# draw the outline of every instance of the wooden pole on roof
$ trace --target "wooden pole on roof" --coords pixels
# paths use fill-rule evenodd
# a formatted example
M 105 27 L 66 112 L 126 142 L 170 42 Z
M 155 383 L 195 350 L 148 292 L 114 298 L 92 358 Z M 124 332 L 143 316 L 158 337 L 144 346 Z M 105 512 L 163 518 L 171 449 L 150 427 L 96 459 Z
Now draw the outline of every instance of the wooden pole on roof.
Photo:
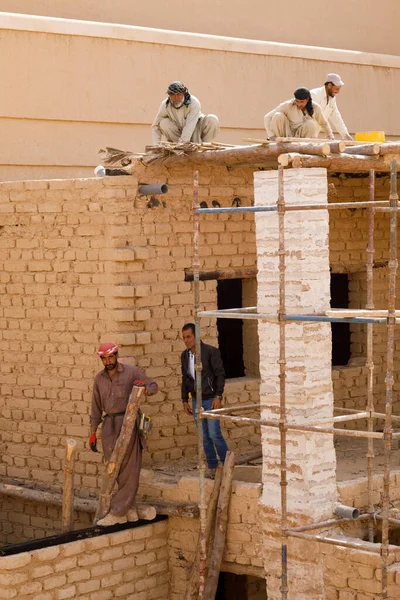
M 329 157 L 323 157 L 308 155 L 301 155 L 297 153 L 289 153 L 278 157 L 278 163 L 283 166 L 308 167 L 323 167 L 329 170 L 347 172 L 366 172 L 372 169 L 376 171 L 385 172 L 390 172 L 390 156 L 383 157 L 377 156 L 353 155 L 348 154 L 332 155 Z M 286 165 L 287 161 L 290 164 Z

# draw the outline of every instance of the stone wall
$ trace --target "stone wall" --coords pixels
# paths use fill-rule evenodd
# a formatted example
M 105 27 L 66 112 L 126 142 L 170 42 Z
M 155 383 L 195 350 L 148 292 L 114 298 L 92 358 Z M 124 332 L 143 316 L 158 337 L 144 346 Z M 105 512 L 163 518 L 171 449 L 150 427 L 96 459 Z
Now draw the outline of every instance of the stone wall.
M 197 455 L 197 438 L 193 420 L 183 413 L 180 398 L 180 354 L 184 348 L 181 338 L 181 325 L 193 319 L 193 285 L 185 280 L 185 270 L 192 267 L 192 169 L 153 168 L 139 172 L 137 177 L 119 177 L 103 179 L 17 182 L 0 184 L 0 246 L 2 252 L 0 282 L 1 415 L 0 420 L 2 462 L 0 477 L 62 485 L 65 436 L 77 439 L 79 449 L 76 464 L 76 486 L 84 494 L 99 489 L 99 473 L 102 457 L 86 450 L 93 376 L 102 366 L 95 353 L 98 342 L 112 339 L 119 344 L 121 361 L 137 364 L 158 381 L 160 392 L 145 401 L 143 409 L 153 417 L 154 429 L 145 458 L 147 464 L 192 460 Z M 250 214 L 225 215 L 201 217 L 201 255 L 202 269 L 255 267 L 254 219 Z M 232 174 L 224 168 L 200 171 L 200 199 L 209 203 L 215 199 L 223 206 L 231 206 L 233 197 L 239 197 L 245 206 L 252 202 L 252 169 L 236 169 Z M 258 403 L 257 360 L 255 351 L 256 329 L 246 321 L 244 328 L 246 368 L 249 376 L 227 382 L 226 402 L 230 404 L 248 402 Z M 225 430 L 230 448 L 243 453 L 259 448 L 259 433 L 257 427 L 240 428 L 230 424 Z M 137 194 L 138 181 L 166 182 L 169 186 L 169 195 L 153 199 Z M 201 282 L 202 308 L 217 308 L 216 281 Z M 217 344 L 216 319 L 203 319 L 202 334 L 205 341 Z
M 349 308 L 366 308 L 366 279 L 368 210 L 330 210 L 330 260 L 332 273 L 347 273 L 349 277 Z M 351 324 L 351 358 L 348 365 L 341 367 L 334 367 L 332 375 L 336 405 L 348 408 L 362 409 L 366 406 L 367 398 L 366 337 L 366 325 Z M 374 282 L 374 306 L 379 309 L 387 308 L 389 241 L 389 221 L 387 213 L 375 212 L 375 235 L 374 243 L 375 249 L 373 274 Z M 384 413 L 385 392 L 386 330 L 385 325 L 374 325 L 373 345 L 375 408 Z M 335 202 L 368 200 L 368 177 L 342 176 L 329 178 L 329 200 Z M 387 176 L 376 178 L 376 200 L 385 200 L 389 198 L 389 181 Z M 393 410 L 397 415 L 400 410 L 400 380 L 399 369 L 395 367 L 394 372 Z M 400 332 L 395 329 L 395 364 L 399 365 L 400 357 L 399 348 Z M 353 422 L 346 426 L 359 427 L 360 423 Z
M 143 600 L 164 600 L 169 597 L 169 582 L 167 536 L 167 522 L 160 522 L 118 532 L 23 553 L 0 558 L 1 598 L 13 598 L 17 597 L 21 600 L 58 600 L 70 598 L 84 600 L 108 600 L 113 598 Z
M 0 301 L 1 397 L 0 430 L 2 434 L 0 476 L 21 480 L 31 479 L 61 486 L 62 478 L 61 466 L 64 455 L 64 436 L 77 438 L 80 449 L 76 467 L 78 487 L 85 491 L 98 489 L 101 456 L 85 451 L 92 380 L 100 365 L 94 353 L 99 341 L 113 338 L 120 344 L 122 361 L 137 363 L 159 382 L 161 392 L 146 401 L 144 408 L 153 418 L 154 430 L 145 459 L 147 465 L 169 461 L 192 461 L 196 455 L 196 433 L 193 421 L 182 413 L 180 398 L 180 327 L 193 318 L 192 283 L 185 282 L 184 271 L 192 266 L 192 167 L 170 168 L 155 167 L 139 170 L 136 177 L 79 180 L 15 182 L 0 185 L 0 245 L 2 252 L 1 293 Z M 255 266 L 254 216 L 250 214 L 201 216 L 201 267 L 209 270 Z M 350 307 L 365 307 L 366 211 L 330 211 L 330 260 L 332 271 L 349 273 Z M 332 369 L 336 405 L 362 409 L 366 401 L 365 328 L 357 324 L 351 327 L 351 359 L 348 365 Z M 223 206 L 231 206 L 233 198 L 239 197 L 245 206 L 253 202 L 253 168 L 205 168 L 200 171 L 200 199 L 210 206 L 215 199 Z M 258 402 L 258 343 L 256 323 L 245 321 L 243 330 L 246 377 L 227 382 L 226 403 Z M 387 216 L 376 213 L 376 240 L 375 297 L 377 307 L 386 307 Z M 337 176 L 329 178 L 329 201 L 365 200 L 369 189 L 365 177 Z M 231 450 L 245 453 L 259 446 L 259 430 L 254 426 L 223 425 Z M 375 401 L 378 409 L 383 409 L 385 327 L 375 326 Z M 168 183 L 169 193 L 153 200 L 136 194 L 138 181 Z M 216 308 L 216 281 L 201 282 L 201 299 L 203 308 Z M 204 340 L 217 344 L 215 319 L 201 320 Z M 243 282 L 243 304 L 254 304 L 255 280 L 248 279 Z M 377 178 L 376 197 L 388 198 L 388 177 Z M 395 368 L 394 409 L 399 410 L 400 371 Z
M 61 533 L 62 524 L 61 513 L 61 507 L 48 505 L 46 503 L 7 497 L 6 495 L 0 493 L 0 545 L 16 544 L 36 539 L 39 539 Z M 80 511 L 74 511 L 73 518 L 73 526 L 75 530 L 91 527 L 93 523 L 93 515 Z

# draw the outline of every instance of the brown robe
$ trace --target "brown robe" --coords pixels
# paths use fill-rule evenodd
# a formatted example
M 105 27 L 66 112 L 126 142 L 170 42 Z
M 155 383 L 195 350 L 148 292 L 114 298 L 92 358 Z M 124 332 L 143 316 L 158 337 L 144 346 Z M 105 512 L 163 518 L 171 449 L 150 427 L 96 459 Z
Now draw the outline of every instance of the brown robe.
M 96 427 L 103 421 L 101 433 L 104 456 L 106 461 L 110 459 L 113 449 L 121 431 L 124 415 L 111 417 L 106 415 L 125 412 L 133 386 L 135 380 L 143 381 L 146 385 L 146 391 L 150 396 L 158 391 L 157 383 L 149 379 L 140 368 L 129 365 L 118 363 L 117 370 L 111 379 L 105 369 L 96 375 L 94 381 L 90 421 Z M 130 509 L 135 507 L 135 500 L 138 488 L 142 459 L 142 445 L 136 423 L 117 479 L 118 489 L 111 499 L 110 511 L 113 515 L 125 516 Z

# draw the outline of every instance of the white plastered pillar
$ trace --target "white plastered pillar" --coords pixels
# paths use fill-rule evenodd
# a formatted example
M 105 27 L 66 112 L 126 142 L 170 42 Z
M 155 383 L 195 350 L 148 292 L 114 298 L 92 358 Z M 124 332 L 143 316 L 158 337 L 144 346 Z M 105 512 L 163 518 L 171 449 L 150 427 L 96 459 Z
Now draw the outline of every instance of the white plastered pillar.
M 286 324 L 286 413 L 288 423 L 307 424 L 312 420 L 323 419 L 329 428 L 333 413 L 333 399 L 331 369 L 331 329 L 329 323 L 313 322 L 297 322 Z M 301 315 L 321 312 L 330 309 L 329 230 L 329 215 L 326 209 L 287 212 L 285 216 L 285 277 L 286 313 Z M 295 526 L 331 518 L 337 496 L 336 481 L 336 461 L 333 440 L 334 435 L 287 431 L 287 506 L 289 525 Z M 278 429 L 262 427 L 263 462 L 263 489 L 265 560 L 269 600 L 280 600 L 280 525 L 281 503 L 280 468 L 280 438 Z M 279 313 L 279 229 L 277 212 L 256 213 L 256 231 L 258 270 L 258 311 L 270 314 Z M 261 387 L 260 392 L 261 417 L 279 420 L 280 394 L 279 363 L 279 324 L 258 321 Z M 317 544 L 304 543 L 288 538 L 289 598 L 299 600 L 323 599 L 322 567 L 319 563 Z M 327 204 L 327 171 L 322 168 L 292 169 L 284 171 L 284 202 L 291 205 Z M 256 206 L 276 205 L 278 197 L 278 171 L 254 173 L 255 201 Z

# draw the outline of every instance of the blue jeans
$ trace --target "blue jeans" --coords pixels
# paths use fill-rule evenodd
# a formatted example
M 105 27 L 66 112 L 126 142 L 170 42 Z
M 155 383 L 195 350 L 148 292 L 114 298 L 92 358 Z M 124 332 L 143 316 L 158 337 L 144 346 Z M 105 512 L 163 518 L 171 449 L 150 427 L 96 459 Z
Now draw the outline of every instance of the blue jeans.
M 218 456 L 220 463 L 224 463 L 228 447 L 222 435 L 219 420 L 202 419 L 203 433 L 203 445 L 208 468 L 216 468 L 218 465 Z M 207 411 L 212 410 L 212 399 L 207 400 L 203 400 L 202 405 L 203 409 Z M 196 400 L 192 399 L 193 415 L 197 426 L 196 404 Z

